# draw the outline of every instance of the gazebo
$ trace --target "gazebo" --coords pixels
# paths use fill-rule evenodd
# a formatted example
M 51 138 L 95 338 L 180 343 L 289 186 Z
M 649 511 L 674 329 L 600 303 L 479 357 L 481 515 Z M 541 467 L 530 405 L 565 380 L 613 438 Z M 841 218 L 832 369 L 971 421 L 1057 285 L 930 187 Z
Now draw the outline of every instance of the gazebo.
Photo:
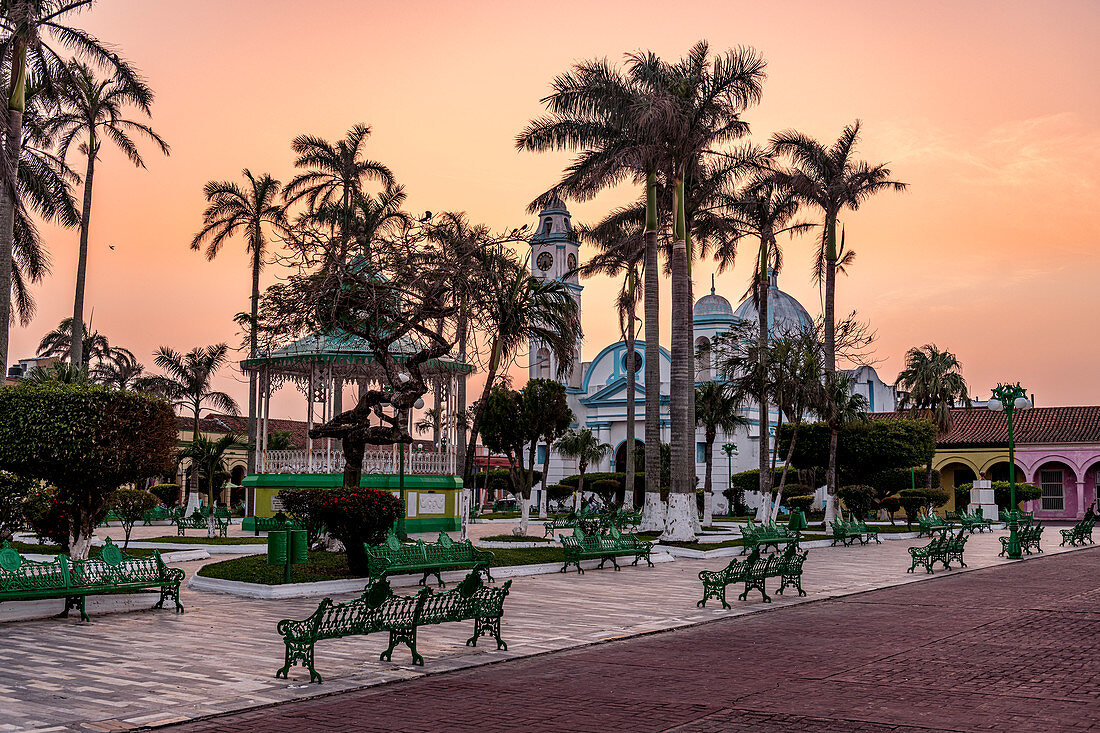
M 271 393 L 287 383 L 293 383 L 304 396 L 308 428 L 322 424 L 342 410 L 340 397 L 346 384 L 355 384 L 360 392 L 387 384 L 385 375 L 365 340 L 343 332 L 311 334 L 240 363 L 242 371 L 258 375 L 258 447 L 255 474 L 246 478 L 243 485 L 250 488 L 249 509 L 260 517 L 269 513 L 260 490 L 268 486 L 273 491 L 294 486 L 338 486 L 345 460 L 338 440 L 309 438 L 304 449 L 267 450 Z M 420 368 L 443 410 L 439 441 L 432 450 L 415 450 L 410 446 L 379 446 L 367 449 L 363 461 L 364 484 L 384 488 L 396 483 L 402 449 L 405 453 L 404 470 L 413 484 L 430 485 L 429 477 L 447 477 L 438 488 L 450 491 L 458 488 L 455 478 L 459 379 L 464 380 L 474 367 L 451 358 L 429 360 Z M 408 339 L 399 341 L 390 350 L 399 365 L 418 350 L 416 344 Z M 409 498 L 409 518 L 418 517 L 414 495 Z M 439 499 L 426 498 L 427 508 L 436 509 Z M 272 494 L 270 512 L 278 511 L 278 501 Z

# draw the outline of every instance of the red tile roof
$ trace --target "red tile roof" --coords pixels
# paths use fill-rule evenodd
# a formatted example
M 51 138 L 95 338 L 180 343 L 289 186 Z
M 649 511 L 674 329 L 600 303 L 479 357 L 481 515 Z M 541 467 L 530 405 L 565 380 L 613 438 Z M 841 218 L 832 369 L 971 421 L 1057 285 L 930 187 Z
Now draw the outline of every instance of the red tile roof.
M 1042 407 L 1016 412 L 1014 416 L 1014 439 L 1017 444 L 1073 443 L 1100 443 L 1100 406 L 1073 406 L 1069 407 Z M 936 443 L 940 446 L 1007 446 L 1008 418 L 1004 413 L 995 413 L 983 407 L 968 408 L 957 408 L 952 410 L 953 428 Z M 899 419 L 905 417 L 908 413 L 872 413 L 872 419 Z

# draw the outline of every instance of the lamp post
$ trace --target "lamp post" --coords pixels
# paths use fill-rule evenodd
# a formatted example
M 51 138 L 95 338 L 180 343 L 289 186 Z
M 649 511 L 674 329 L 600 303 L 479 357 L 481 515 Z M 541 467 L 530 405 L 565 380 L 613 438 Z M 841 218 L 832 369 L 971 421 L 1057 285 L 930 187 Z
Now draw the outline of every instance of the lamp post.
M 1018 533 L 1019 516 L 1015 494 L 1015 476 L 1013 418 L 1015 411 L 1029 409 L 1032 405 L 1026 396 L 1026 390 L 1017 384 L 999 384 L 992 391 L 993 396 L 986 405 L 992 411 L 1006 413 L 1008 418 L 1009 465 L 1010 491 L 1009 526 L 1010 535 L 1006 554 L 1009 559 L 1022 559 Z
M 727 455 L 728 477 L 728 489 L 730 490 L 731 500 L 731 505 L 734 495 L 732 481 L 732 468 L 733 466 L 732 461 L 733 457 L 737 452 L 737 446 L 732 443 L 725 443 L 722 447 L 722 451 Z M 734 514 L 734 507 L 730 505 L 730 515 Z

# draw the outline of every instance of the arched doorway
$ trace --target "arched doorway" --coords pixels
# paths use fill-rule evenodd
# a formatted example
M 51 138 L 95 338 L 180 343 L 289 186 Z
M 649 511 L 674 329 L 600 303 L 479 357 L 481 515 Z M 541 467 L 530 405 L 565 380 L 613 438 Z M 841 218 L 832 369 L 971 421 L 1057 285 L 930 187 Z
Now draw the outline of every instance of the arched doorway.
M 962 484 L 971 483 L 978 478 L 974 468 L 968 464 L 960 462 L 950 462 L 940 468 L 941 480 L 941 485 L 948 495 L 948 503 L 943 507 L 944 511 L 954 511 L 958 509 L 955 505 L 955 489 Z M 917 487 L 923 486 L 927 482 L 922 482 L 922 472 L 917 471 Z
M 1035 483 L 1041 491 L 1038 510 L 1042 515 L 1072 517 L 1077 516 L 1078 505 L 1076 472 L 1065 462 L 1055 460 L 1042 463 L 1035 471 Z
M 627 442 L 624 440 L 619 446 L 615 453 L 614 472 L 625 472 L 626 464 L 626 460 Z M 636 475 L 634 486 L 634 505 L 639 507 L 644 500 L 644 481 L 639 481 Z M 635 459 L 635 474 L 642 473 L 643 468 L 641 462 Z M 644 441 L 635 438 L 635 444 L 636 448 L 644 448 Z

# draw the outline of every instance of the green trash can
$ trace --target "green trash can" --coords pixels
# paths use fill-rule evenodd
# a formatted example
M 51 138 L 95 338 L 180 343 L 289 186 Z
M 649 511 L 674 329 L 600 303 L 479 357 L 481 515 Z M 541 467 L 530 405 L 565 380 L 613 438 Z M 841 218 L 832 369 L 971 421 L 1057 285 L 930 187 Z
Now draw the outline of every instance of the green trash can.
M 290 560 L 291 564 L 306 564 L 308 560 L 307 532 L 304 530 L 292 530 L 290 534 L 291 536 Z
M 270 565 L 285 565 L 287 561 L 287 537 L 285 532 L 270 532 L 267 537 L 267 563 Z
M 800 509 L 795 509 L 791 511 L 788 524 L 788 528 L 793 531 L 804 531 L 808 527 L 803 511 Z

